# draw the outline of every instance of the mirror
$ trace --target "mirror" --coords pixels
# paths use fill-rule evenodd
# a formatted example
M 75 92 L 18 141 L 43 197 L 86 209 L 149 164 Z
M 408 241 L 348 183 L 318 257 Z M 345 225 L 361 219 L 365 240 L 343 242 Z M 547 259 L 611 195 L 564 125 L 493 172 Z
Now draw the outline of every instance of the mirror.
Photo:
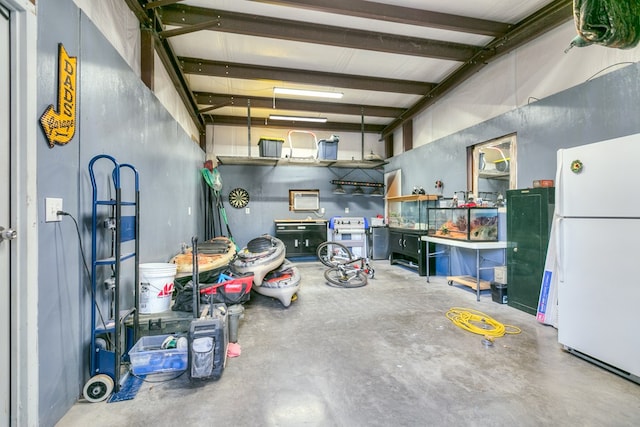
M 507 190 L 517 188 L 516 177 L 517 162 L 516 157 L 516 134 L 512 134 L 474 145 L 471 150 L 472 172 L 473 176 L 471 192 L 479 199 L 491 206 L 500 205 L 500 199 L 505 199 Z

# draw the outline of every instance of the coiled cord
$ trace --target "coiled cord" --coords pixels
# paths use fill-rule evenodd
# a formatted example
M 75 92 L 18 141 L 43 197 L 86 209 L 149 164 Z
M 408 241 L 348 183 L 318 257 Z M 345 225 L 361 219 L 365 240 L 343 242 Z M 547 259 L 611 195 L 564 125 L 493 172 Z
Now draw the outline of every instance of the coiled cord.
M 521 333 L 521 329 L 515 326 L 502 324 L 489 316 L 479 311 L 467 308 L 453 307 L 447 311 L 446 316 L 452 323 L 462 329 L 472 333 L 489 337 L 501 337 L 507 334 L 517 334 Z

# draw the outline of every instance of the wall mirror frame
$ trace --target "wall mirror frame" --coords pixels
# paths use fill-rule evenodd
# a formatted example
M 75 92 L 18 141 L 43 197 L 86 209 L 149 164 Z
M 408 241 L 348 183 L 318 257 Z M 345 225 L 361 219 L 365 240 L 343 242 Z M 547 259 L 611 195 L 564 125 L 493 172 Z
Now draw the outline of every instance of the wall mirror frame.
M 487 202 L 491 205 L 495 204 L 499 197 L 506 198 L 506 190 L 517 188 L 517 147 L 516 134 L 514 133 L 473 145 L 469 149 L 470 175 L 471 179 L 470 186 L 471 191 L 477 198 Z

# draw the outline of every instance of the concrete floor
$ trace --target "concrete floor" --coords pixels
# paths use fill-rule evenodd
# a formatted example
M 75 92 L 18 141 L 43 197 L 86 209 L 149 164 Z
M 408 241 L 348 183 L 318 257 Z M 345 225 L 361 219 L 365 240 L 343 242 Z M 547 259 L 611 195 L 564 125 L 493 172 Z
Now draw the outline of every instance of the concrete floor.
M 640 424 L 640 386 L 563 351 L 557 342 L 557 330 L 537 323 L 534 316 L 492 301 L 490 293 L 484 292 L 479 303 L 471 289 L 447 285 L 445 278 L 432 278 L 430 283 L 405 267 L 389 266 L 388 261 L 375 261 L 376 277 L 364 288 L 342 289 L 326 286 L 322 275 L 325 268 L 318 262 L 298 262 L 303 281 L 298 300 L 285 309 L 278 301 L 253 293 L 238 333 L 242 356 L 230 359 L 220 380 L 193 386 L 186 375 L 167 383 L 145 383 L 133 400 L 114 403 L 76 403 L 57 426 L 61 426 L 281 426 L 565 426 L 628 426 Z M 481 311 L 502 323 L 519 326 L 523 333 L 498 338 L 490 348 L 482 344 L 482 337 L 455 327 L 444 315 L 450 307 L 465 307 Z

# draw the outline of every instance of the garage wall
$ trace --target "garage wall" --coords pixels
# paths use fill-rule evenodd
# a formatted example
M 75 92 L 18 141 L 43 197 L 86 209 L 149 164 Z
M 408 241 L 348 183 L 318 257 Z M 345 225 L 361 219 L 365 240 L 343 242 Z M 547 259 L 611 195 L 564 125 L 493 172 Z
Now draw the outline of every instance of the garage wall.
M 380 197 L 343 195 L 336 195 L 332 193 L 334 186 L 329 182 L 333 179 L 339 179 L 348 174 L 347 180 L 371 182 L 383 182 L 383 171 L 371 170 L 356 170 L 337 168 L 286 166 L 275 167 L 263 166 L 228 166 L 222 165 L 217 167 L 222 176 L 223 186 L 221 192 L 223 196 L 230 227 L 236 242 L 242 248 L 248 241 L 264 233 L 275 233 L 274 219 L 293 219 L 297 220 L 309 218 L 315 219 L 323 218 L 328 220 L 335 216 L 356 217 L 370 217 L 384 214 L 384 199 Z M 289 212 L 289 189 L 320 189 L 320 207 L 326 209 L 323 215 L 316 212 Z M 228 204 L 226 197 L 230 190 L 237 187 L 246 189 L 250 192 L 249 214 L 243 209 L 235 209 Z M 354 188 L 344 186 L 347 193 Z M 349 208 L 349 213 L 345 213 L 345 208 Z
M 636 63 L 509 112 L 392 158 L 385 167 L 387 171 L 401 169 L 403 194 L 409 194 L 415 183 L 424 183 L 426 189 L 433 188 L 433 182 L 438 179 L 444 181 L 444 196 L 451 197 L 456 190 L 466 190 L 466 150 L 468 146 L 513 133 L 517 134 L 517 176 L 518 188 L 531 187 L 534 179 L 555 179 L 557 150 L 640 132 L 640 116 L 636 114 L 638 100 L 640 96 L 640 64 Z M 467 269 L 459 274 L 471 274 L 474 260 L 469 259 L 462 267 Z M 441 265 L 438 274 L 444 274 L 446 265 Z M 496 256 L 486 253 L 488 257 Z
M 556 94 L 508 112 L 497 117 L 422 146 L 390 159 L 385 171 L 402 168 L 403 193 L 410 191 L 414 182 L 423 182 L 432 187 L 431 183 L 438 179 L 444 181 L 444 193 L 450 197 L 454 191 L 466 189 L 466 147 L 513 133 L 517 134 L 517 181 L 520 188 L 530 187 L 535 179 L 554 179 L 556 168 L 556 150 L 640 132 L 640 117 L 635 113 L 640 93 L 638 82 L 640 65 L 635 63 Z
M 38 64 L 32 75 L 38 82 L 37 110 L 41 113 L 51 104 L 57 106 L 58 43 L 62 43 L 70 55 L 78 58 L 77 91 L 78 95 L 76 135 L 67 145 L 50 147 L 39 127 L 38 117 L 33 117 L 33 125 L 38 127 L 37 155 L 38 235 L 39 306 L 38 311 L 38 346 L 40 354 L 39 373 L 39 425 L 52 426 L 76 402 L 88 377 L 91 299 L 87 288 L 90 282 L 84 262 L 91 263 L 91 186 L 87 169 L 89 161 L 97 154 L 109 154 L 120 162 L 133 164 L 140 174 L 140 254 L 141 262 L 166 261 L 180 249 L 180 245 L 202 231 L 202 197 L 199 171 L 204 160 L 204 152 L 189 137 L 87 17 L 77 8 L 72 0 L 38 3 Z M 63 209 L 77 221 L 80 238 L 71 217 L 63 217 L 62 222 L 44 223 L 44 201 L 45 197 L 63 198 Z M 123 289 L 130 298 L 134 285 L 132 268 L 123 280 Z M 99 172 L 98 180 L 102 189 L 110 186 L 110 170 Z M 100 297 L 103 313 L 108 313 L 104 299 Z
M 492 62 L 426 111 L 414 118 L 414 146 L 427 144 L 515 109 L 520 108 L 586 82 L 593 78 L 622 68 L 640 60 L 640 47 L 629 49 L 614 49 L 596 45 L 582 48 L 573 48 L 567 51 L 570 41 L 576 34 L 574 21 L 569 21 L 539 38 Z

